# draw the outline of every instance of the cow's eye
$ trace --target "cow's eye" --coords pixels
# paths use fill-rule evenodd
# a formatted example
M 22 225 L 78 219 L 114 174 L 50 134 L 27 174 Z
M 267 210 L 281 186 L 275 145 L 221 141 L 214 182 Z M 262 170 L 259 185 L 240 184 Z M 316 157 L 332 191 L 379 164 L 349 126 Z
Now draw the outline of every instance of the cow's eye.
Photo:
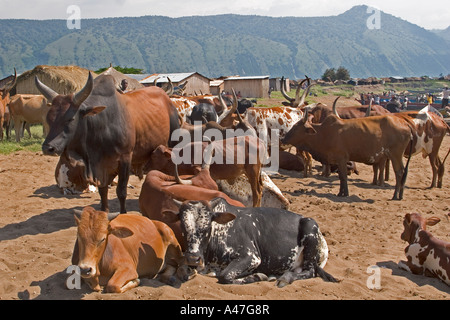
M 98 247 L 99 246 L 106 240 L 106 237 L 102 238 L 98 243 Z

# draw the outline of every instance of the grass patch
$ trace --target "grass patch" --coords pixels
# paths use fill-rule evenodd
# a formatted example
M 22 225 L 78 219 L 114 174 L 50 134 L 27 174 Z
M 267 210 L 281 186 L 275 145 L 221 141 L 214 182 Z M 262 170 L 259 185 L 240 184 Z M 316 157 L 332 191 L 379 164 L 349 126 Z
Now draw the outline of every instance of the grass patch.
M 43 134 L 43 130 L 42 125 L 32 125 L 30 129 L 31 129 L 31 139 L 26 131 L 24 135 L 20 142 L 16 142 L 15 137 L 15 132 L 13 128 L 10 140 L 6 140 L 6 135 L 4 135 L 4 140 L 0 142 L 0 154 L 7 155 L 19 151 L 24 151 L 37 152 L 41 151 L 41 147 L 44 140 Z

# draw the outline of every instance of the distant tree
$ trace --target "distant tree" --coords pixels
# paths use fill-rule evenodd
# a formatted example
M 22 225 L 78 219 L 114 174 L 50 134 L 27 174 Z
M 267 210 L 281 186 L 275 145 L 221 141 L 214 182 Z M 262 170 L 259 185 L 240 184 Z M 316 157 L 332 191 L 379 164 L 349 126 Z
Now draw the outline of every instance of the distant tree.
M 350 75 L 349 71 L 345 68 L 341 66 L 341 67 L 338 68 L 335 75 L 336 75 L 336 80 L 348 80 L 350 79 Z
M 114 69 L 124 74 L 143 74 L 143 69 L 140 69 L 131 67 L 127 67 L 115 66 Z M 97 70 L 96 69 L 95 73 L 99 74 L 107 70 L 109 68 L 101 68 Z
M 330 69 L 326 69 L 326 70 L 322 76 L 322 80 L 326 81 L 330 81 L 332 82 L 336 80 L 336 70 L 333 68 L 328 68 Z

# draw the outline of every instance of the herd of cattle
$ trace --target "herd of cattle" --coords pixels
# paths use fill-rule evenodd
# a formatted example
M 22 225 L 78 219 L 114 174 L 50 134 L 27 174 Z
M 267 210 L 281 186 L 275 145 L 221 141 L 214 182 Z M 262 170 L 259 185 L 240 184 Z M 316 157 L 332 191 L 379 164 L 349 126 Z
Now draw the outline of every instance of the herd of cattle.
M 312 159 L 322 162 L 325 176 L 337 168 L 340 181 L 339 196 L 348 196 L 347 174 L 356 169 L 357 162 L 373 166 L 373 184 L 383 185 L 392 162 L 396 181 L 393 199 L 402 200 L 410 157 L 419 153 L 429 157 L 433 175 L 431 187 L 442 187 L 445 158 L 441 160 L 438 153 L 443 139 L 450 129 L 438 112 L 429 107 L 422 110 L 391 114 L 381 106 L 374 105 L 337 108 L 337 98 L 332 107 L 320 103 L 307 105 L 305 99 L 312 85 L 310 78 L 305 78 L 306 89 L 301 93 L 301 84 L 293 99 L 281 88 L 287 101 L 282 106 L 270 108 L 240 108 L 236 95 L 227 101 L 221 96 L 204 95 L 192 97 L 174 96 L 158 87 L 150 87 L 124 93 L 117 90 L 114 79 L 106 74 L 94 79 L 90 73 L 85 87 L 75 94 L 60 95 L 36 78 L 35 83 L 42 96 L 20 95 L 9 97 L 9 92 L 15 84 L 16 74 L 0 82 L 1 104 L 0 125 L 8 121 L 7 106 L 16 128 L 16 139 L 20 139 L 23 123 L 43 122 L 46 137 L 42 147 L 44 155 L 60 156 L 55 172 L 56 182 L 63 192 L 74 193 L 93 188 L 100 193 L 101 211 L 88 207 L 77 213 L 75 219 L 78 226 L 77 239 L 71 263 L 79 266 L 81 275 L 93 290 L 100 290 L 103 285 L 106 292 L 123 292 L 138 285 L 140 277 L 155 277 L 168 284 L 189 279 L 199 272 L 215 274 L 220 282 L 237 284 L 276 279 L 277 286 L 282 287 L 298 279 L 317 277 L 333 282 L 339 281 L 324 270 L 328 255 L 328 246 L 315 220 L 287 210 L 290 203 L 264 170 L 269 158 L 282 169 L 303 171 L 305 176 L 311 173 Z M 419 215 L 406 214 L 402 239 L 411 243 L 405 251 L 409 261 L 399 263 L 401 267 L 415 273 L 435 276 L 450 285 L 450 244 L 434 238 L 424 227 L 436 223 L 434 219 L 426 220 Z M 143 180 L 139 202 L 142 216 L 126 214 L 127 185 L 131 173 Z M 116 182 L 121 214 L 108 212 L 108 188 Z M 174 154 L 181 152 L 187 153 L 190 161 L 178 163 Z M 189 137 L 185 143 L 181 144 L 179 137 Z M 296 155 L 288 151 L 290 147 L 296 147 Z M 404 166 L 403 157 L 409 158 Z M 200 152 L 200 162 L 195 156 Z

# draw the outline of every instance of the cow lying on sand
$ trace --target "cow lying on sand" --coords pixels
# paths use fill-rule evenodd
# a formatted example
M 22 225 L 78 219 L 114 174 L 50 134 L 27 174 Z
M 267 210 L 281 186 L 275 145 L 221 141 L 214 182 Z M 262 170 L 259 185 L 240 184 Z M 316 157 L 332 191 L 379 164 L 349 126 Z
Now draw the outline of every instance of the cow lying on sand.
M 152 278 L 158 276 L 158 280 L 165 283 L 174 284 L 176 280 L 174 275 L 179 271 L 182 279 L 188 274 L 182 272 L 184 267 L 178 268 L 182 266 L 183 258 L 181 248 L 172 230 L 164 223 L 157 221 L 153 221 L 143 216 L 130 214 L 114 214 L 96 210 L 91 207 L 87 207 L 81 212 L 76 212 L 75 219 L 78 226 L 77 241 L 74 251 L 72 263 L 79 266 L 82 277 L 94 291 L 101 291 L 101 286 L 106 284 L 105 292 L 122 293 L 139 285 L 139 277 L 147 277 Z
M 399 261 L 399 267 L 414 274 L 423 275 L 431 277 L 435 277 L 450 285 L 450 243 L 440 240 L 433 236 L 430 232 L 426 230 L 426 226 L 432 226 L 440 222 L 438 217 L 425 218 L 416 213 L 411 214 L 406 214 L 403 220 L 404 230 L 400 238 L 410 244 L 404 249 L 408 261 Z
M 327 281 L 337 282 L 335 278 L 323 270 L 328 258 L 328 248 L 316 222 L 312 219 L 285 210 L 273 208 L 245 208 L 232 206 L 221 198 L 216 198 L 210 201 L 187 201 L 183 202 L 175 201 L 180 207 L 179 212 L 171 211 L 164 212 L 167 217 L 180 222 L 188 247 L 185 253 L 186 263 L 190 266 L 194 266 L 202 269 L 206 267 L 213 268 L 218 277 L 219 283 L 228 284 L 241 284 L 259 281 L 268 280 L 268 276 L 275 275 L 279 277 L 277 281 L 278 287 L 282 287 L 299 279 L 306 279 L 319 276 Z

